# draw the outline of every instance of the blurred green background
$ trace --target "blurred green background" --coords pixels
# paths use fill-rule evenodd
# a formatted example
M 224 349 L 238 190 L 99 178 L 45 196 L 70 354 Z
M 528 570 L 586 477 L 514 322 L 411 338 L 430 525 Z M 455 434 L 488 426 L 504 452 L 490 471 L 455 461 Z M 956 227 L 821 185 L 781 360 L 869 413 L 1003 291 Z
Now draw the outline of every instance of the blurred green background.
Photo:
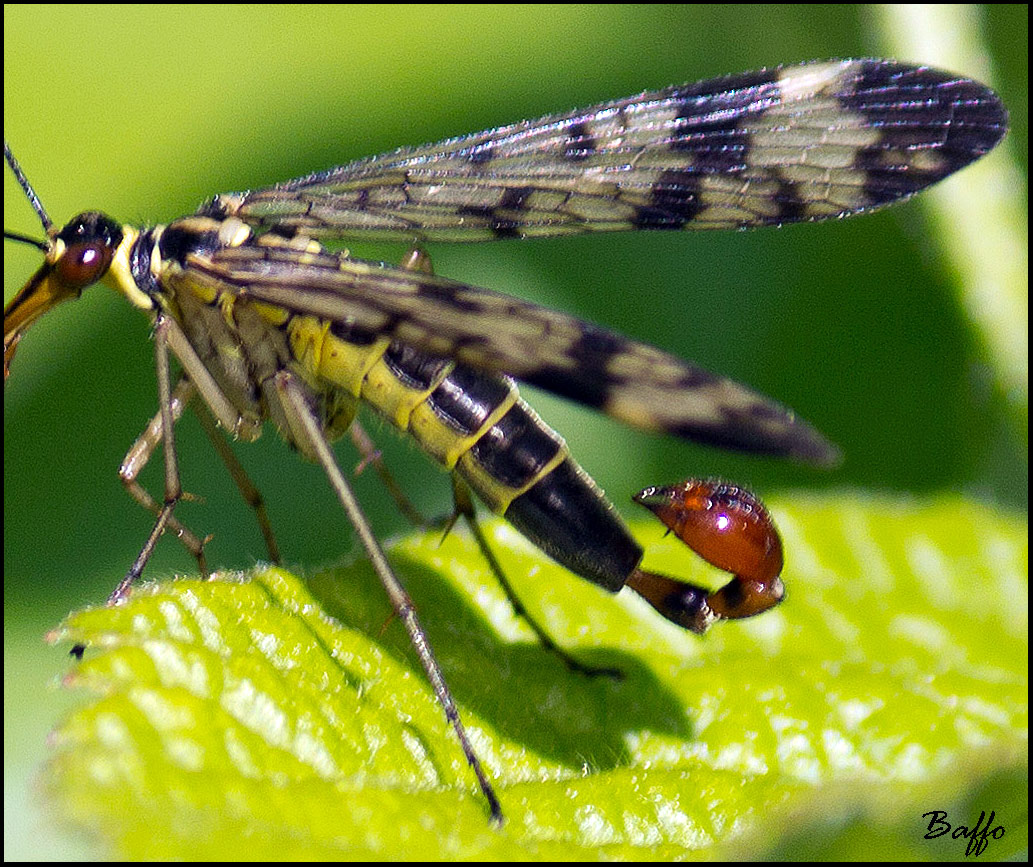
M 689 80 L 801 60 L 894 53 L 878 36 L 879 14 L 868 6 L 723 6 L 562 7 L 4 7 L 5 134 L 56 223 L 93 208 L 130 222 L 155 223 L 188 213 L 213 193 L 262 186 L 359 157 Z M 758 232 L 659 234 L 430 248 L 438 273 L 559 307 L 653 343 L 743 381 L 791 406 L 843 448 L 847 461 L 835 472 L 728 454 L 638 433 L 557 399 L 529 392 L 532 403 L 566 437 L 579 460 L 621 506 L 643 485 L 716 474 L 758 490 L 856 488 L 917 495 L 958 490 L 1024 511 L 1028 494 L 1024 395 L 1002 394 L 955 298 L 950 275 L 919 201 L 857 220 Z M 115 472 L 126 449 L 155 410 L 152 352 L 145 318 L 103 287 L 41 321 L 21 345 L 4 399 L 5 857 L 81 857 L 75 841 L 60 836 L 32 795 L 32 774 L 45 754 L 44 736 L 73 697 L 43 686 L 67 668 L 62 650 L 44 647 L 41 637 L 72 608 L 103 599 L 138 551 L 151 521 L 122 491 Z M 313 566 L 337 561 L 353 549 L 353 538 L 319 471 L 298 461 L 272 433 L 239 454 L 264 494 L 288 564 Z M 215 534 L 207 553 L 214 567 L 244 568 L 264 556 L 260 534 L 195 423 L 190 419 L 177 429 L 184 485 L 207 502 L 185 505 L 180 515 L 198 532 Z M 1014 124 L 999 160 L 1016 159 L 1026 181 L 1028 9 L 1018 5 L 982 9 L 988 61 Z M 422 508 L 433 515 L 449 508 L 448 480 L 408 444 L 384 429 L 377 442 Z M 386 535 L 405 529 L 374 479 L 362 477 L 357 485 L 376 526 Z M 39 236 L 39 225 L 16 184 L 5 174 L 5 229 Z M 6 243 L 5 300 L 39 264 L 33 248 Z M 194 568 L 176 542 L 164 541 L 148 569 L 150 578 Z M 357 254 L 397 260 L 402 247 L 354 248 Z M 160 491 L 159 459 L 147 474 L 151 490 Z M 342 464 L 355 460 L 342 445 Z

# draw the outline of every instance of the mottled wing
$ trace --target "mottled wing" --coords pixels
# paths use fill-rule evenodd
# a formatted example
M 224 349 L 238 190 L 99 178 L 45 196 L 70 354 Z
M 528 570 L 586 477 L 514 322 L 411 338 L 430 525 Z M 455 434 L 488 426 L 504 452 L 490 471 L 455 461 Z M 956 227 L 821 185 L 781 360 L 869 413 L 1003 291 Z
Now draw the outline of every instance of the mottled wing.
M 179 279 L 213 292 L 270 304 L 296 315 L 313 316 L 330 323 L 331 332 L 347 342 L 366 342 L 382 334 L 422 352 L 445 357 L 480 369 L 507 374 L 602 411 L 637 428 L 665 432 L 721 446 L 824 463 L 835 462 L 838 453 L 821 435 L 781 406 L 728 379 L 721 378 L 662 351 L 559 312 L 501 294 L 424 273 L 354 260 L 326 252 L 313 253 L 282 246 L 250 246 L 220 250 L 212 256 L 189 256 Z
M 1006 131 L 1007 114 L 996 94 L 982 84 L 934 69 L 888 61 L 862 59 L 811 63 L 676 86 L 576 111 L 366 159 L 262 190 L 218 197 L 203 210 L 212 215 L 237 215 L 257 228 L 327 237 L 468 241 L 614 230 L 746 227 L 845 216 L 901 199 L 947 176 L 993 148 Z

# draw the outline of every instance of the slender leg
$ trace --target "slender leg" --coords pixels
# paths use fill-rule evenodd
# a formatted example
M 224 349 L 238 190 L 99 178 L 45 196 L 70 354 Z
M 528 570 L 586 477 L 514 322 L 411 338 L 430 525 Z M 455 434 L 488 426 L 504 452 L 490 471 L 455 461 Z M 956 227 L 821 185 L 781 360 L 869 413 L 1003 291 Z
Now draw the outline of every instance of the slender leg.
M 452 474 L 454 498 L 456 512 L 452 522 L 460 515 L 465 519 L 482 554 L 513 608 L 515 614 L 526 622 L 546 650 L 555 654 L 570 670 L 586 676 L 603 676 L 620 680 L 624 674 L 617 668 L 591 666 L 581 662 L 561 648 L 534 618 L 519 598 L 488 542 L 478 521 L 469 486 L 454 473 Z
M 271 562 L 279 564 L 281 559 L 279 550 L 265 506 L 264 499 L 233 452 L 206 406 L 194 404 L 195 414 L 215 450 L 222 460 L 235 484 L 243 500 L 252 509 L 264 539 Z
M 119 470 L 119 476 L 126 490 L 135 501 L 156 516 L 161 513 L 162 507 L 136 479 L 148 463 L 158 443 L 163 441 L 162 410 L 158 411 L 125 455 Z M 168 528 L 174 532 L 188 551 L 197 559 L 201 574 L 207 576 L 208 572 L 203 550 L 206 541 L 199 538 L 178 521 L 175 517 L 170 515 L 168 521 Z M 171 393 L 172 421 L 179 419 L 195 392 L 194 386 L 182 376 Z
M 200 572 L 207 576 L 208 571 L 203 552 L 205 542 L 189 531 L 172 516 L 175 503 L 184 496 L 180 486 L 174 444 L 173 426 L 193 396 L 199 392 L 208 408 L 220 424 L 235 435 L 248 439 L 257 438 L 260 430 L 260 419 L 244 418 L 232 405 L 194 350 L 178 323 L 161 312 L 155 322 L 156 369 L 159 389 L 159 411 L 125 456 L 119 473 L 127 490 L 136 501 L 158 516 L 158 523 L 133 566 L 111 596 L 111 602 L 120 601 L 141 572 L 164 528 L 171 528 L 198 561 Z M 163 443 L 166 473 L 164 504 L 158 504 L 136 480 L 159 442 Z M 170 386 L 169 350 L 180 361 L 184 372 L 173 391 Z M 230 473 L 237 480 L 234 466 L 230 465 Z
M 465 518 L 481 553 L 511 604 L 517 616 L 523 618 L 546 650 L 556 654 L 570 670 L 588 676 L 604 676 L 620 680 L 624 674 L 616 668 L 590 666 L 579 661 L 560 647 L 534 618 L 519 598 L 501 566 L 480 526 L 469 486 L 454 473 L 451 474 L 454 502 L 454 512 L 440 521 L 427 522 L 403 492 L 384 462 L 369 435 L 356 421 L 349 428 L 353 442 L 362 456 L 358 472 L 368 465 L 372 465 L 394 500 L 401 513 L 416 527 L 442 526 L 444 540 L 460 518 Z
M 256 519 L 265 541 L 270 560 L 275 563 L 280 563 L 279 551 L 265 507 L 263 499 L 216 425 L 206 404 L 194 402 L 192 407 L 205 433 L 225 465 L 244 500 L 255 513 Z M 159 410 L 122 460 L 119 473 L 123 485 L 136 502 L 157 516 L 162 508 L 137 480 L 163 436 L 162 414 Z M 171 515 L 167 526 L 198 561 L 200 572 L 207 577 L 208 571 L 203 552 L 207 539 L 200 539 Z M 178 420 L 197 393 L 197 388 L 182 374 L 172 393 L 172 412 L 174 422 Z M 183 493 L 183 499 L 189 499 L 189 494 Z
M 168 347 L 180 363 L 184 373 L 194 386 L 218 424 L 233 437 L 252 442 L 260 436 L 263 420 L 256 412 L 246 417 L 239 412 L 222 390 L 189 341 L 179 324 L 171 318 L 166 318 L 167 338 Z
M 154 526 L 140 553 L 122 580 L 109 596 L 108 605 L 114 605 L 123 601 L 133 583 L 139 578 L 152 554 L 159 538 L 164 532 L 175 508 L 182 496 L 174 438 L 174 415 L 170 372 L 168 338 L 169 320 L 165 314 L 158 314 L 154 331 L 155 357 L 165 472 L 164 499 Z
M 275 377 L 275 385 L 291 428 L 291 436 L 303 453 L 315 457 L 324 469 L 332 487 L 355 530 L 388 596 L 395 614 L 403 624 L 437 697 L 488 802 L 492 820 L 500 824 L 503 818 L 500 803 L 463 727 L 459 712 L 423 629 L 419 623 L 414 605 L 390 565 L 348 482 L 338 466 L 332 451 L 308 402 L 303 388 L 289 371 L 281 371 Z
M 349 428 L 349 433 L 353 443 L 361 456 L 361 460 L 356 470 L 356 476 L 367 466 L 372 466 L 403 516 L 416 527 L 427 526 L 427 521 L 404 492 L 384 462 L 380 452 L 369 435 L 356 419 Z

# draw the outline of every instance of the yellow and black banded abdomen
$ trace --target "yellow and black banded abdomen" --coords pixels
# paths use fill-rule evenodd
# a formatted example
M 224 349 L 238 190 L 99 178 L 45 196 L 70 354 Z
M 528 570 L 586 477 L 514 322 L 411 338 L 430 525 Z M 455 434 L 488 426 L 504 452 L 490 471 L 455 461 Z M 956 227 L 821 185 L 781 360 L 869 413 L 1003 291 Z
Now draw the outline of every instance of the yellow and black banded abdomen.
M 295 350 L 308 347 L 300 354 L 321 379 L 362 398 L 395 426 L 412 435 L 424 450 L 446 469 L 458 473 L 492 511 L 506 518 L 532 542 L 571 571 L 613 592 L 620 590 L 642 557 L 642 551 L 598 486 L 572 459 L 562 438 L 548 427 L 520 397 L 511 379 L 478 371 L 448 359 L 429 355 L 406 346 L 331 327 L 292 343 Z

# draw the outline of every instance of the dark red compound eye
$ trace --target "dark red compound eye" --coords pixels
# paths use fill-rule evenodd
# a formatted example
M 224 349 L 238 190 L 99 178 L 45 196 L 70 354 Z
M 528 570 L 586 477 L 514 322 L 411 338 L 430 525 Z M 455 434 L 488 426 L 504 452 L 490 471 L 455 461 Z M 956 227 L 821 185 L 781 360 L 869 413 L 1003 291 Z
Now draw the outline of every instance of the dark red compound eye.
M 113 256 L 113 248 L 99 239 L 70 244 L 55 265 L 55 270 L 58 278 L 65 287 L 83 289 L 101 278 L 109 267 Z

